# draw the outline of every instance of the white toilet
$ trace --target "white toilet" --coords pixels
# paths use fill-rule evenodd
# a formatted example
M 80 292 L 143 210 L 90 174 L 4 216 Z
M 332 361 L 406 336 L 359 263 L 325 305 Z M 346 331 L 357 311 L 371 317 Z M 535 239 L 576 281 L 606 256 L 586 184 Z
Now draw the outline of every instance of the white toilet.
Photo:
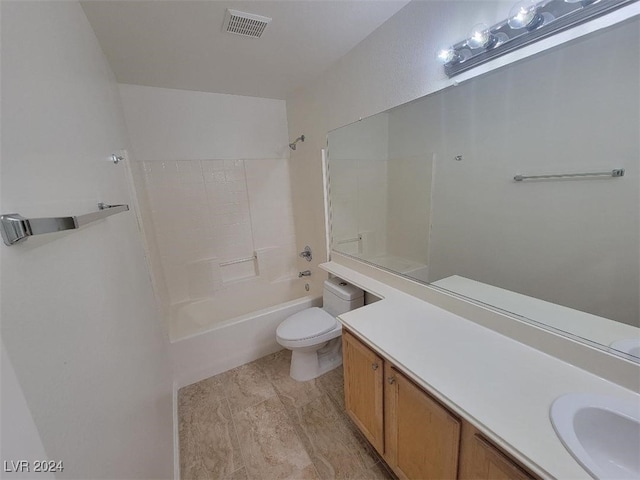
M 290 376 L 296 381 L 306 381 L 317 377 L 337 367 L 342 364 L 341 333 L 341 324 L 334 317 L 364 305 L 364 291 L 336 277 L 325 281 L 323 293 L 323 308 L 314 307 L 303 310 L 285 319 L 278 327 L 276 332 L 277 342 L 285 348 L 292 350 Z

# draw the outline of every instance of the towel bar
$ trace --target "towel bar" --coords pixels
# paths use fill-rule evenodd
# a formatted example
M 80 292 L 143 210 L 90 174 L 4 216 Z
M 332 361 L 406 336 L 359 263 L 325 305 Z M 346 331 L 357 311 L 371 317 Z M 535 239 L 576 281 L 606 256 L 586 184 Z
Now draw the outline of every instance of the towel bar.
M 581 173 L 552 174 L 542 175 L 528 175 L 528 176 L 519 174 L 514 176 L 514 180 L 518 182 L 529 179 L 544 179 L 567 178 L 583 177 L 606 176 L 613 177 L 615 178 L 624 176 L 625 172 L 624 168 L 614 169 L 615 170 L 601 172 Z
M 12 214 L 0 215 L 0 228 L 3 241 L 5 245 L 10 246 L 25 240 L 30 236 L 43 234 L 67 230 L 77 229 L 87 224 L 115 214 L 129 210 L 128 205 L 109 205 L 102 202 L 98 204 L 99 211 L 77 216 L 40 218 L 28 219 L 16 213 Z

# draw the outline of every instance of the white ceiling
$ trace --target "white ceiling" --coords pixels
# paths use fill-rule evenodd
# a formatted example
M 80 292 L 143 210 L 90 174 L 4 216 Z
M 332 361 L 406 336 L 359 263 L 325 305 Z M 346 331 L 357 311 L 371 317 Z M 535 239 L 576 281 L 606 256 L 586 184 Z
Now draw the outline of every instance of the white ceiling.
M 233 1 L 149 0 L 86 0 L 81 3 L 114 72 L 118 82 L 150 86 L 281 99 L 294 89 L 312 80 L 408 3 L 408 0 L 283 0 Z M 260 39 L 224 33 L 222 28 L 226 7 L 273 18 Z

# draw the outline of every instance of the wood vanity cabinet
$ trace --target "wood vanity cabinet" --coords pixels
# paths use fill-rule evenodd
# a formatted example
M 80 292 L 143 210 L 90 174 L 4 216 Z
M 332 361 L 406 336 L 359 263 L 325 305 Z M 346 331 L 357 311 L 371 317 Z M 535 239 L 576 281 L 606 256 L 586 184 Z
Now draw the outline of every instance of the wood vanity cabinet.
M 384 457 L 400 478 L 413 479 L 455 479 L 457 475 L 459 443 L 461 423 L 457 418 L 399 371 L 387 363 L 385 367 L 385 436 L 386 446 Z
M 383 385 L 384 363 L 382 358 L 348 332 L 343 331 L 342 339 L 343 343 L 344 389 L 346 411 L 372 445 L 380 452 L 384 452 L 383 423 Z
M 343 350 L 345 405 L 348 414 L 372 444 L 382 455 L 400 478 L 435 479 L 456 478 L 460 431 L 460 421 L 414 383 L 347 331 L 343 331 Z
M 467 422 L 457 417 L 395 367 L 378 355 L 348 331 L 343 329 L 343 351 L 345 406 L 350 417 L 398 476 L 402 479 L 459 479 L 515 480 L 536 478 L 482 436 L 481 432 Z
M 459 473 L 459 479 L 464 480 L 488 479 L 495 480 L 521 480 L 538 478 L 529 472 L 483 436 L 480 431 L 468 423 L 464 421 L 461 443 L 461 453 Z

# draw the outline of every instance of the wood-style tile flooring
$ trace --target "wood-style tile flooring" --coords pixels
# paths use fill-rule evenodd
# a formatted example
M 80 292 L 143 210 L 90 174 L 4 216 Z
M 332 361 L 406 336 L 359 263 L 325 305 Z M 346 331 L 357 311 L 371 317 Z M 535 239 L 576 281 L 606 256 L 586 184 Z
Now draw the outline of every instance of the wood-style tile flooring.
M 312 381 L 297 382 L 289 377 L 291 351 L 283 350 L 253 362 L 181 389 L 178 394 L 180 457 L 181 479 L 253 479 L 260 480 L 283 479 L 357 479 L 370 480 L 395 478 L 344 412 L 343 375 L 340 367 Z

